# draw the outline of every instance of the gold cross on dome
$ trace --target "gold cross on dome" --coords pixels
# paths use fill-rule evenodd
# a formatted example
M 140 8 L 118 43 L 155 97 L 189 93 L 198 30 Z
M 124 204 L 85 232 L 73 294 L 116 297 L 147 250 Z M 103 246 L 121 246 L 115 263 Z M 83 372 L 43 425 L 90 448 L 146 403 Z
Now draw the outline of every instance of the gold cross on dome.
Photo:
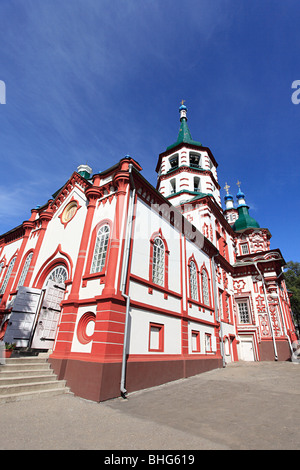
M 181 105 L 184 105 L 184 102 L 187 100 L 181 100 Z
M 240 189 L 240 187 L 241 183 L 238 179 L 237 184 Z
M 229 191 L 230 187 L 227 183 L 226 181 L 225 185 L 224 189 L 225 189 L 227 196 L 229 193 Z

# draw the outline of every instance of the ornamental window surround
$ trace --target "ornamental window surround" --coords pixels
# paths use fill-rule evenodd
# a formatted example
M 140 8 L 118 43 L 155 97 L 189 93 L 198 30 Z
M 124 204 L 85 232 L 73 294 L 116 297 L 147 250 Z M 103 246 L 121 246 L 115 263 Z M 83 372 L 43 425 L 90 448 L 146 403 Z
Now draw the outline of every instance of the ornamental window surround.
M 33 252 L 31 252 L 26 258 L 23 269 L 21 275 L 19 279 L 18 286 L 17 286 L 18 288 L 22 286 L 23 286 L 25 280 L 28 272 L 33 254 Z
M 196 265 L 194 261 L 190 261 L 189 266 L 189 273 L 190 291 L 190 295 L 191 299 L 197 301 L 199 300 L 198 295 L 198 276 L 197 269 Z
M 150 239 L 149 276 L 149 281 L 154 285 L 162 287 L 160 288 L 168 289 L 168 257 L 170 253 L 165 239 L 160 228 L 157 232 L 153 233 Z
M 206 305 L 210 305 L 209 285 L 208 275 L 205 269 L 202 269 L 201 275 L 202 279 L 202 287 L 203 299 L 203 303 Z
M 0 290 L 0 295 L 3 294 L 4 294 L 6 288 L 14 266 L 16 260 L 16 256 L 11 260 L 6 273 L 2 286 Z
M 240 324 L 250 323 L 251 321 L 250 311 L 248 301 L 245 299 L 241 300 L 236 301 L 238 309 L 239 321 Z
M 46 287 L 49 281 L 52 281 L 58 284 L 63 284 L 67 280 L 68 274 L 66 267 L 63 265 L 58 265 L 54 268 L 53 268 L 47 277 L 43 286 L 44 287 Z
M 170 170 L 172 170 L 178 168 L 179 164 L 179 158 L 178 153 L 177 155 L 173 155 L 173 156 L 169 158 Z
M 201 155 L 199 154 L 194 153 L 190 153 L 189 157 L 190 165 L 191 168 L 200 168 L 201 166 Z
M 94 251 L 92 263 L 91 268 L 91 273 L 96 273 L 102 271 L 105 265 L 109 239 L 110 229 L 109 225 L 105 224 L 100 227 L 97 234 Z
M 165 264 L 165 247 L 163 242 L 161 238 L 157 236 L 154 240 L 153 247 L 153 262 L 152 279 L 153 283 L 157 284 L 161 286 L 164 286 Z

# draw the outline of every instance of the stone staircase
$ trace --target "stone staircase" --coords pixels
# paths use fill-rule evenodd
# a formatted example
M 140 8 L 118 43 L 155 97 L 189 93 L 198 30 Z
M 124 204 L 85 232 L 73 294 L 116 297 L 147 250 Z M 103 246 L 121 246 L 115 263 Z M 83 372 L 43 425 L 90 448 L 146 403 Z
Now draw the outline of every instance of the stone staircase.
M 6 359 L 6 365 L 0 365 L 0 404 L 3 403 L 29 399 L 39 396 L 51 396 L 66 393 L 71 393 L 69 387 L 66 386 L 66 381 L 62 380 L 58 380 L 50 366 L 47 355 L 42 354 L 38 356 L 29 356 L 17 357 Z

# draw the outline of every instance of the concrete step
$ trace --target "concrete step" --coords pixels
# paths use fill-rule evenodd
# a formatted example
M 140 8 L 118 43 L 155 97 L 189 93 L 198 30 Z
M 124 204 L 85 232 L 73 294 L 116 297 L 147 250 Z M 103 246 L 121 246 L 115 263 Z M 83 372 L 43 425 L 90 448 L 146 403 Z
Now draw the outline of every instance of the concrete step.
M 54 374 L 53 370 L 51 368 L 33 369 L 8 369 L 5 367 L 7 366 L 3 367 L 0 366 L 0 378 L 3 377 L 8 377 L 6 378 L 13 377 L 17 377 L 15 378 L 22 376 L 26 377 L 27 376 L 36 376 L 48 374 Z
M 6 358 L 6 365 L 16 364 L 29 363 L 43 363 L 47 362 L 48 357 L 38 356 L 25 356 L 20 357 L 16 357 Z
M 54 372 L 51 368 L 47 357 L 31 356 L 23 357 L 12 358 L 6 359 L 6 364 L 0 366 L 0 404 L 12 401 L 17 401 L 36 396 L 43 396 L 56 395 L 60 393 L 71 393 L 69 387 L 66 387 L 66 381 L 62 380 L 58 380 Z
M 15 383 L 8 385 L 0 385 L 0 395 L 7 395 L 11 394 L 28 392 L 37 390 L 64 388 L 66 383 L 65 381 L 51 381 L 47 381 L 31 382 L 19 383 Z
M 6 403 L 10 402 L 14 402 L 23 400 L 32 399 L 36 397 L 45 397 L 54 396 L 66 393 L 72 394 L 67 386 L 63 388 L 38 390 L 34 391 L 20 393 L 4 395 L 0 396 L 0 405 Z
M 13 371 L 22 370 L 46 370 L 50 368 L 50 364 L 46 362 L 41 362 L 36 363 L 32 361 L 28 362 L 21 360 L 21 362 L 12 362 L 14 363 L 7 362 L 5 366 L 2 366 L 1 367 L 0 372 L 2 369 L 2 367 L 6 369 L 7 370 Z
M 53 381 L 57 380 L 57 376 L 53 372 L 48 374 L 42 375 L 43 374 L 35 375 L 29 375 L 29 374 L 25 376 L 24 375 L 14 376 L 8 376 L 4 374 L 0 374 L 0 388 L 2 385 L 6 385 L 21 384 L 38 382 L 49 381 Z

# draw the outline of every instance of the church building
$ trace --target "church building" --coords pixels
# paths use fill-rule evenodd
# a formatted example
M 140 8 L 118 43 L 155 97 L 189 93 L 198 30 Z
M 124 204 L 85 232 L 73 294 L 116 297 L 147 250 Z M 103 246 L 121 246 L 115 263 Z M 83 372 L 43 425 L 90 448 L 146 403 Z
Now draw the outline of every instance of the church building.
M 180 126 L 177 140 L 159 155 L 156 167 L 158 186 L 154 187 L 142 176 L 142 168 L 136 160 L 127 155 L 108 169 L 94 175 L 89 165 L 81 165 L 44 205 L 32 209 L 30 218 L 0 237 L 0 337 L 6 342 L 15 343 L 18 351 L 49 351 L 49 363 L 60 379 L 65 379 L 73 394 L 98 402 L 139 390 L 225 366 L 232 361 L 290 361 L 293 342 L 297 339 L 287 290 L 283 277 L 284 260 L 279 248 L 270 249 L 271 233 L 250 216 L 246 198 L 239 183 L 235 202 L 226 183 L 223 209 L 217 172 L 218 164 L 211 150 L 192 138 L 187 122 L 187 108 L 183 103 L 179 108 Z

